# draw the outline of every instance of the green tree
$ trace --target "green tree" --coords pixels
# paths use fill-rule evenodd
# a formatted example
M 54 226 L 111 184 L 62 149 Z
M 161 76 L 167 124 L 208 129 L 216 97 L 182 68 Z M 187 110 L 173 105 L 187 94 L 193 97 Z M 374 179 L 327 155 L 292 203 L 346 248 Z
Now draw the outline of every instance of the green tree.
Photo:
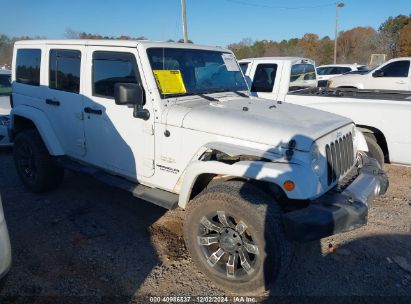
M 387 53 L 389 57 L 393 58 L 397 57 L 399 52 L 399 48 L 398 41 L 401 29 L 407 25 L 411 19 L 411 16 L 399 15 L 396 17 L 389 17 L 379 28 L 380 36 L 384 49 Z

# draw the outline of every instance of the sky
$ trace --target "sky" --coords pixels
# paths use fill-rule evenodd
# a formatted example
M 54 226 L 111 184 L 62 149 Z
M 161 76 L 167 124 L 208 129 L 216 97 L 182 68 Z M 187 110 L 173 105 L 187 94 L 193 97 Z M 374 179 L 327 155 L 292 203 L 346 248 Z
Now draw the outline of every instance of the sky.
M 144 36 L 151 40 L 182 39 L 181 12 L 181 0 L 0 0 L 0 33 L 12 36 L 44 36 L 51 39 L 64 38 L 65 31 L 69 28 L 75 31 L 111 36 L 128 35 L 133 37 Z M 191 0 L 187 0 L 188 38 L 198 44 L 222 46 L 241 41 L 244 37 L 254 40 L 280 40 L 300 37 L 309 32 L 316 33 L 321 37 L 325 36 L 334 37 L 336 0 Z M 345 6 L 340 9 L 340 30 L 347 30 L 357 26 L 370 26 L 376 28 L 390 16 L 396 16 L 400 14 L 411 15 L 411 0 L 344 0 Z

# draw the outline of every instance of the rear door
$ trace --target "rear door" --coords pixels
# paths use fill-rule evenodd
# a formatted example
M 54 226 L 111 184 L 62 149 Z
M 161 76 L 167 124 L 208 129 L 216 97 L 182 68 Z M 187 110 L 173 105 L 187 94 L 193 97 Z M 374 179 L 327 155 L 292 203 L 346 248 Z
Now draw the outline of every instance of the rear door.
M 66 155 L 78 158 L 85 155 L 83 109 L 84 95 L 82 94 L 83 88 L 81 82 L 81 75 L 84 68 L 85 46 L 66 46 L 49 45 L 47 48 L 47 54 L 46 58 L 47 62 L 47 82 L 46 97 L 44 101 L 45 106 L 45 110 L 54 130 L 62 145 Z

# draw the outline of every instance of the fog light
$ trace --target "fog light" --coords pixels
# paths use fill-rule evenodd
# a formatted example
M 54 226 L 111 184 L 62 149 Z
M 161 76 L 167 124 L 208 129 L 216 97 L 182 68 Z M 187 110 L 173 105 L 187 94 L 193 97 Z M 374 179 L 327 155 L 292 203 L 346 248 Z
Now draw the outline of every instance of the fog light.
M 285 181 L 283 184 L 283 188 L 287 191 L 293 191 L 295 189 L 295 185 L 293 181 L 289 180 Z

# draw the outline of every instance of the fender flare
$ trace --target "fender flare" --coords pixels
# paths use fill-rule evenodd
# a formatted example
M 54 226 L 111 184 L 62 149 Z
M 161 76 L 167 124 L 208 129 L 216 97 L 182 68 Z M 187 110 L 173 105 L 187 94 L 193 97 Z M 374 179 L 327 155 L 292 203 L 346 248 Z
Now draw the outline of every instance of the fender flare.
M 63 149 L 49 121 L 44 113 L 40 110 L 36 108 L 24 105 L 20 105 L 12 109 L 10 114 L 11 120 L 10 124 L 12 131 L 14 127 L 14 117 L 19 116 L 23 117 L 33 122 L 37 129 L 50 155 L 59 156 L 65 154 Z
M 184 209 L 189 201 L 193 187 L 198 177 L 202 174 L 210 174 L 246 178 L 260 181 L 264 181 L 276 184 L 281 187 L 286 180 L 292 180 L 296 185 L 295 191 L 287 192 L 287 196 L 292 199 L 307 199 L 313 197 L 313 194 L 323 191 L 321 185 L 315 177 L 313 173 L 309 174 L 310 171 L 298 164 L 288 163 L 281 163 L 258 161 L 240 161 L 233 164 L 228 164 L 216 161 L 201 161 L 197 160 L 190 163 L 182 177 L 182 181 L 179 193 L 179 199 L 178 206 Z
M 356 126 L 357 144 L 357 149 L 358 151 L 369 152 L 368 145 L 366 141 L 365 137 L 362 131 L 357 127 Z

